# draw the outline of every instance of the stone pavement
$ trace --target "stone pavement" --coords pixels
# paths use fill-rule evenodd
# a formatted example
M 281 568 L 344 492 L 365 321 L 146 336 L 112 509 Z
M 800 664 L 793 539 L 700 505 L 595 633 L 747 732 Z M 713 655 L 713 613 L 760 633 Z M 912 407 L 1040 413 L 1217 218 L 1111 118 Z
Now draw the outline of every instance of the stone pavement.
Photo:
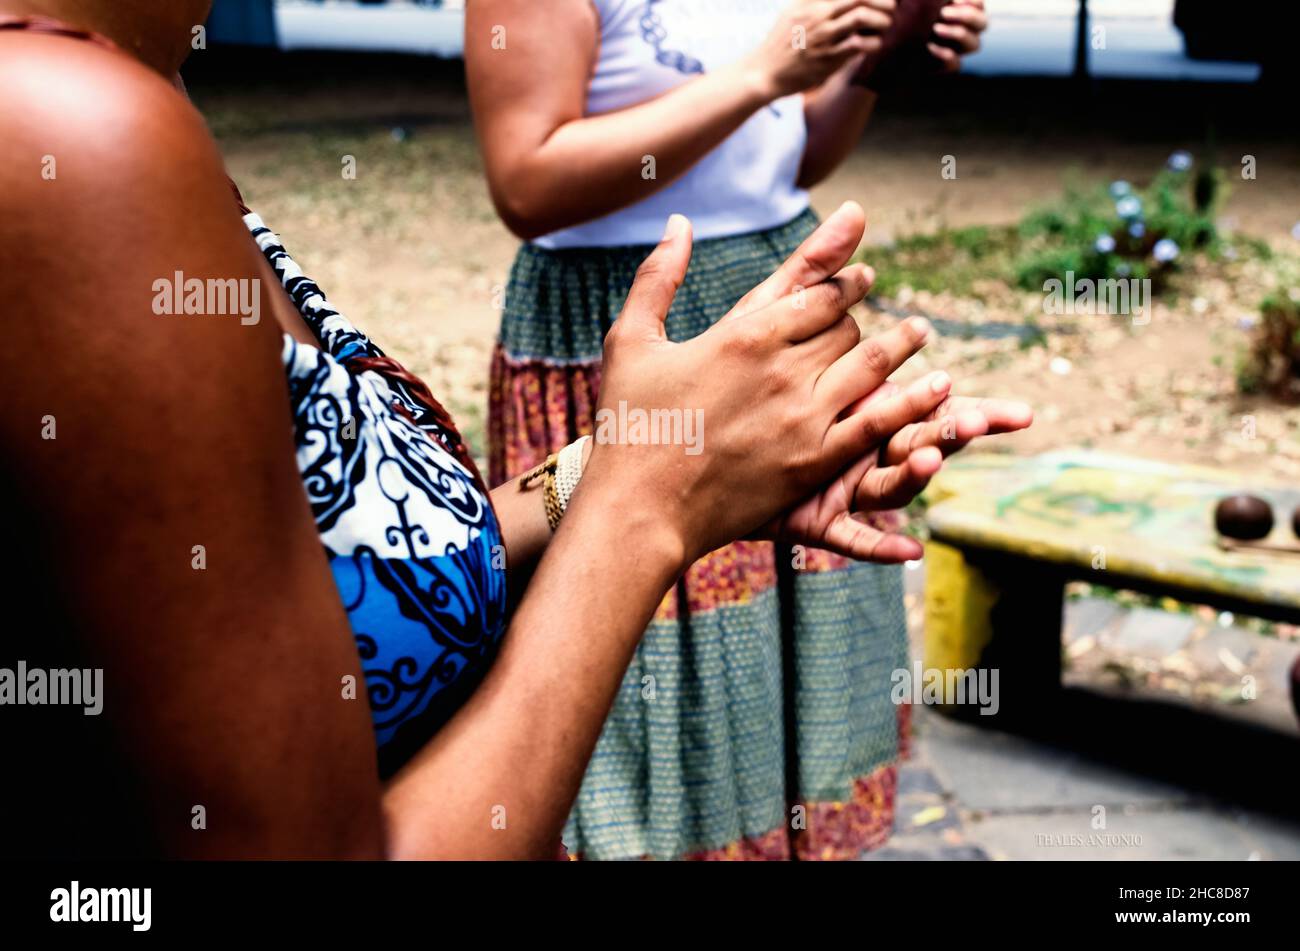
M 867 861 L 922 860 L 1056 859 L 1083 860 L 1172 859 L 1300 860 L 1300 817 L 1288 819 L 1226 803 L 1199 792 L 1093 761 L 1088 756 L 970 724 L 949 720 L 929 710 L 918 711 L 916 755 L 901 771 L 895 834 L 886 847 L 865 857 Z
M 1075 860 L 1155 859 L 1300 860 L 1300 738 L 1287 693 L 1286 674 L 1300 644 L 1237 627 L 1234 619 L 1201 612 L 1173 613 L 1090 598 L 1067 604 L 1065 645 L 1069 703 L 1040 737 L 1010 734 L 983 724 L 953 720 L 926 708 L 916 710 L 914 756 L 901 770 L 895 834 L 886 847 L 864 857 L 868 861 L 910 860 L 1070 859 Z M 908 601 L 914 654 L 919 657 L 921 571 L 908 571 Z

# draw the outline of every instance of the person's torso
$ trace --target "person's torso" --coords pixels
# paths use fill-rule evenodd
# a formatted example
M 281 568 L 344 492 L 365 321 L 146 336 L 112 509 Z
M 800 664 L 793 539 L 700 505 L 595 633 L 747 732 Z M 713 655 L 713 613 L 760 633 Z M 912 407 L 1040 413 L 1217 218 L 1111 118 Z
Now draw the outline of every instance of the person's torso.
M 678 212 L 691 218 L 697 239 L 724 237 L 775 227 L 792 219 L 808 207 L 808 194 L 796 185 L 806 139 L 802 96 L 795 94 L 761 109 L 682 177 L 635 204 L 598 219 L 546 235 L 533 242 L 544 248 L 652 244 L 660 240 L 667 217 Z M 599 115 L 643 103 L 697 77 L 731 65 L 756 48 L 769 33 L 788 0 L 592 0 L 600 18 L 600 52 L 588 89 L 587 115 Z M 647 184 L 658 171 L 648 149 L 640 172 Z

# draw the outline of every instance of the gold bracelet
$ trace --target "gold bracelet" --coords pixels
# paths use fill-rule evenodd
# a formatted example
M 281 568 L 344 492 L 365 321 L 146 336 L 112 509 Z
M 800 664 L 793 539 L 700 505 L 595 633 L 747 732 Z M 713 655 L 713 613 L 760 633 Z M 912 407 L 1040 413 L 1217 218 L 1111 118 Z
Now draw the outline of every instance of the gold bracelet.
M 558 463 L 558 454 L 553 453 L 540 465 L 524 476 L 520 483 L 520 491 L 528 491 L 539 479 L 543 479 L 543 499 L 548 524 L 552 533 L 556 530 L 564 512 L 557 488 L 555 475 Z

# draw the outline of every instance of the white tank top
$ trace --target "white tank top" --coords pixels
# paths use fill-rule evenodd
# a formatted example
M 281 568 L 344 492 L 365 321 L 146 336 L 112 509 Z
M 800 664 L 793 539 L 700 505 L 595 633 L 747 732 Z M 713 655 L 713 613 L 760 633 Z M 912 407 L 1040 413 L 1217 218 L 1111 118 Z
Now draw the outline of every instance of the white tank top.
M 754 114 L 739 129 L 680 178 L 637 203 L 606 216 L 538 238 L 534 243 L 547 249 L 658 243 L 669 215 L 681 212 L 692 219 L 696 239 L 723 237 L 774 227 L 795 218 L 809 206 L 808 193 L 795 185 L 807 138 L 801 94 L 778 100 Z M 757 47 L 770 31 L 788 0 L 591 0 L 600 17 L 600 56 L 588 88 L 586 114 L 596 115 L 632 106 L 655 97 L 699 75 L 729 65 Z

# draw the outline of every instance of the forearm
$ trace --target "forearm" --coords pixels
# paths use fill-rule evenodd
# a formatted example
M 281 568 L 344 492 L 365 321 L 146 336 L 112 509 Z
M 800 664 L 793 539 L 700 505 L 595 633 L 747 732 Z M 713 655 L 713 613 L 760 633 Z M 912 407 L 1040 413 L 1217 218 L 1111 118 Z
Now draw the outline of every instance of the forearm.
M 492 503 L 499 524 L 506 553 L 506 562 L 512 589 L 528 581 L 537 562 L 545 551 L 553 536 L 546 516 L 542 480 L 537 480 L 527 488 L 523 486 L 526 474 L 501 485 L 490 491 Z M 588 439 L 584 442 L 582 459 L 584 468 L 592 450 L 592 441 Z
M 644 199 L 674 182 L 731 135 L 759 109 L 769 104 L 774 96 L 758 70 L 743 61 L 718 72 L 700 76 L 655 99 L 616 112 L 574 119 L 559 126 L 533 149 L 489 165 L 493 197 L 508 227 L 525 239 L 598 218 Z
M 859 67 L 856 61 L 839 71 L 819 88 L 805 95 L 805 116 L 807 128 L 807 142 L 798 180 L 799 187 L 810 188 L 829 177 L 848 156 L 862 135 L 873 113 L 878 98 L 875 92 L 850 81 Z
M 509 588 L 513 591 L 525 583 L 553 537 L 545 513 L 542 483 L 538 482 L 526 488 L 522 487 L 523 475 L 491 490 L 491 498 L 502 536 L 509 579 Z
M 684 567 L 682 542 L 648 511 L 634 509 L 618 485 L 583 482 L 509 628 L 502 651 L 482 685 L 449 724 L 389 783 L 384 800 L 389 855 L 406 858 L 552 858 L 588 761 L 634 649 L 660 600 Z

